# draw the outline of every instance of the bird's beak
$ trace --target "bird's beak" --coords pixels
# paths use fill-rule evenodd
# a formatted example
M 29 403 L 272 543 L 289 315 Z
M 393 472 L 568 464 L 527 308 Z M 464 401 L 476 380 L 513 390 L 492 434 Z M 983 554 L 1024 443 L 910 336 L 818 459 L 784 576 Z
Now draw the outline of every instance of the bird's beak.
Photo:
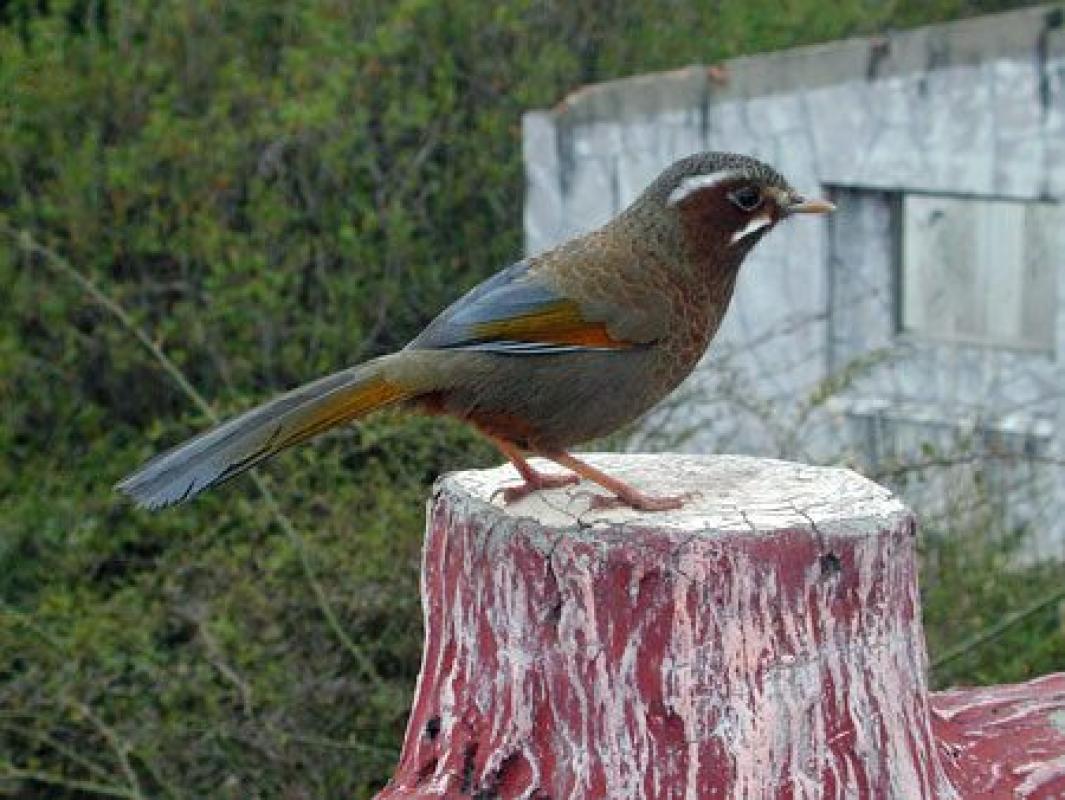
M 835 204 L 823 199 L 807 199 L 799 195 L 794 195 L 790 198 L 790 202 L 785 207 L 788 214 L 800 213 L 807 214 L 822 214 L 834 211 L 836 208 Z

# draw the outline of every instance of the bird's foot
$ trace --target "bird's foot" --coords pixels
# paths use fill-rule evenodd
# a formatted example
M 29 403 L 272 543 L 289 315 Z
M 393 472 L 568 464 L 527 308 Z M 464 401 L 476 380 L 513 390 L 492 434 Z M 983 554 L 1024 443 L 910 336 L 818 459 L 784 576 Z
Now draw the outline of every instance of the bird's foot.
M 490 500 L 495 501 L 496 496 L 502 495 L 504 503 L 508 505 L 521 500 L 530 494 L 543 489 L 552 489 L 575 485 L 580 482 L 580 477 L 574 474 L 557 475 L 535 472 L 530 475 L 525 476 L 525 482 L 519 486 L 501 487 L 493 492 Z
M 694 493 L 670 496 L 657 496 L 649 495 L 634 489 L 613 496 L 593 494 L 590 503 L 590 508 L 594 510 L 606 510 L 626 507 L 644 511 L 662 511 L 678 509 L 686 502 L 694 498 Z

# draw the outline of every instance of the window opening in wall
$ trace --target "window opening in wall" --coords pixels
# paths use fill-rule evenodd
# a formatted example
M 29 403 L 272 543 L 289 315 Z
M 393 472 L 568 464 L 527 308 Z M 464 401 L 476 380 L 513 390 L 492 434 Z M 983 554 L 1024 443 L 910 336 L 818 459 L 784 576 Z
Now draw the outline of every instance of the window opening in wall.
M 1065 250 L 1062 233 L 1065 214 L 1059 204 L 912 194 L 903 194 L 898 205 L 900 236 L 896 319 L 899 332 L 923 338 L 1053 351 L 1054 347 L 1059 273 L 1065 266 Z

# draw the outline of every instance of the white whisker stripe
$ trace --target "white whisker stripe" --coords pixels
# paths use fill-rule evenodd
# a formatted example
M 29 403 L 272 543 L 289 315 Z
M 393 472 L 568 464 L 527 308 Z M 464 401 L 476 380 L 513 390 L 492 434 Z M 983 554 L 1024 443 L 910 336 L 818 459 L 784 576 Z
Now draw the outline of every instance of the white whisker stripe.
M 762 215 L 752 219 L 741 229 L 731 236 L 730 244 L 735 244 L 750 235 L 772 224 L 772 220 L 767 215 Z
M 675 205 L 698 191 L 710 188 L 743 176 L 741 171 L 734 169 L 726 169 L 712 173 L 685 177 L 671 193 L 668 198 L 668 205 Z

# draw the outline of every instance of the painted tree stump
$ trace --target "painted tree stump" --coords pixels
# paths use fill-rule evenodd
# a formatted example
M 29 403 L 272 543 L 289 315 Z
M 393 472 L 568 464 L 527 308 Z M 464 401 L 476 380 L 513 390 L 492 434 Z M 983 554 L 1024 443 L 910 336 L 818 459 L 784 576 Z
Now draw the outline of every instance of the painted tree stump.
M 436 484 L 422 566 L 427 645 L 398 771 L 377 799 L 470 797 L 485 800 L 632 800 L 736 798 L 937 798 L 998 796 L 958 793 L 959 776 L 989 778 L 969 767 L 974 751 L 959 718 L 964 699 L 945 697 L 942 711 L 934 712 L 924 681 L 925 654 L 917 598 L 913 516 L 891 493 L 849 471 L 738 457 L 599 455 L 590 461 L 644 489 L 659 493 L 692 492 L 692 500 L 676 512 L 590 511 L 589 484 L 536 494 L 505 508 L 492 498 L 499 488 L 518 481 L 510 467 L 449 475 Z

